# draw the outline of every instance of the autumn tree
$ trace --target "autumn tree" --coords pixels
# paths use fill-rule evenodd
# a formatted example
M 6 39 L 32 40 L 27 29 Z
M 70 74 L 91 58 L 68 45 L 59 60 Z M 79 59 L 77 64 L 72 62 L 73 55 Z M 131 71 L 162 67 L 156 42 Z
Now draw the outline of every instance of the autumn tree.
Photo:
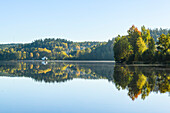
M 30 58 L 33 58 L 33 53 L 31 51 L 30 56 Z
M 141 37 L 141 33 L 138 29 L 138 28 L 133 25 L 127 32 L 128 32 L 128 35 L 129 41 L 133 47 L 134 52 L 135 54 L 137 49 L 136 48 L 136 43 L 138 38 Z
M 143 37 L 139 37 L 137 40 L 136 45 L 136 50 L 137 48 L 134 60 L 136 61 L 141 60 L 142 60 L 142 56 L 143 52 L 147 49 L 147 47 L 143 39 L 141 38 Z
M 142 34 L 138 29 L 138 28 L 133 25 L 128 31 L 128 35 L 129 41 L 131 44 L 133 48 L 134 55 L 132 55 L 131 59 L 132 61 L 136 61 L 141 60 L 143 52 L 147 49 L 147 47 L 145 41 L 147 42 L 147 41 L 150 36 L 148 30 L 147 31 L 143 25 L 142 30 Z

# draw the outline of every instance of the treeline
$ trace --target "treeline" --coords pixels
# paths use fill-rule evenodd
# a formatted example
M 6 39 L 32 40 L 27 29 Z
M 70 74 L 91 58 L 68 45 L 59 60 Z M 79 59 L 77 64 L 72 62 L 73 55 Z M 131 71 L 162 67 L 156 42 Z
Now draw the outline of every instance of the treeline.
M 150 30 L 145 28 L 145 26 L 143 26 L 141 27 L 141 31 L 137 30 L 139 29 L 133 25 L 128 31 L 128 35 L 126 36 L 119 36 L 115 38 L 114 48 L 114 55 L 115 61 L 122 62 L 131 62 L 135 61 L 154 62 L 161 62 L 170 61 L 170 34 L 168 33 L 167 35 L 163 34 L 160 35 L 157 42 L 155 42 L 154 38 L 151 36 L 150 31 Z
M 152 36 L 157 43 L 159 37 L 161 36 L 159 35 L 165 34 L 166 36 L 169 32 L 170 35 L 170 29 L 165 29 L 159 28 L 161 29 L 155 28 L 157 29 L 148 29 L 150 30 L 151 38 Z
M 13 44 L 0 44 L 0 49 L 10 48 L 11 47 L 18 46 L 20 44 L 16 43 L 11 43 Z
M 35 40 L 34 42 L 26 44 L 20 44 L 16 46 L 12 46 L 8 48 L 6 48 L 0 49 L 0 60 L 39 60 L 43 57 L 46 56 L 48 59 L 53 60 L 97 60 L 113 60 L 113 46 L 114 40 L 110 40 L 107 42 L 76 42 L 70 41 L 63 39 L 58 39 L 51 38 L 47 39 L 43 39 L 45 40 L 39 39 L 41 40 Z
M 128 35 L 126 36 L 119 36 L 110 40 L 107 42 L 75 42 L 62 39 L 47 38 L 43 40 L 42 39 L 33 41 L 32 43 L 24 44 L 0 44 L 0 60 L 39 60 L 43 57 L 46 56 L 48 59 L 53 60 L 114 60 L 123 62 L 142 61 L 154 62 L 159 61 L 169 61 L 169 50 L 169 36 L 170 30 L 166 29 L 147 29 L 143 26 L 141 27 L 141 31 L 140 31 L 134 26 L 132 26 L 128 31 Z M 114 46 L 114 52 L 113 49 L 113 44 Z
M 26 44 L 21 44 L 7 48 L 0 49 L 0 60 L 38 60 L 45 56 L 49 58 L 47 59 L 55 60 L 72 59 L 72 58 L 74 59 L 79 57 L 80 53 L 83 54 L 83 51 L 85 55 L 85 53 L 89 53 L 91 52 L 91 48 L 95 49 L 96 46 L 101 45 L 104 43 L 102 42 L 74 42 L 63 39 L 58 39 L 51 38 L 47 39 L 43 39 L 45 40 L 39 39 L 41 40 L 35 40 L 34 42 Z
M 94 46 L 90 48 L 86 48 L 85 50 L 81 50 L 79 53 L 79 54 L 77 53 L 75 53 L 79 55 L 76 55 L 78 56 L 71 59 L 78 60 L 112 60 L 114 59 L 113 55 L 114 57 L 113 50 L 113 46 L 114 40 L 110 40 L 106 43 L 107 42 L 103 43 L 102 43 L 99 45 Z

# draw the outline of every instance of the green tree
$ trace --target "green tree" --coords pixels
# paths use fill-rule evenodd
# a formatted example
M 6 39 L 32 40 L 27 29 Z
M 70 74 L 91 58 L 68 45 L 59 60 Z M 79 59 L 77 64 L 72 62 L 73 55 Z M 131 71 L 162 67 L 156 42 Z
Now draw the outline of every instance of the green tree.
M 114 49 L 114 57 L 116 61 L 128 61 L 128 60 L 131 54 L 132 56 L 133 53 L 133 49 L 131 45 L 128 41 L 127 37 L 123 36 L 123 37 L 118 36 L 115 40 L 114 46 L 113 51 Z
M 135 59 L 133 60 L 137 61 L 142 59 L 142 55 L 145 50 L 146 52 L 147 47 L 145 43 L 142 38 L 143 37 L 140 37 L 137 39 L 136 46 L 137 51 L 135 55 Z
M 17 59 L 21 59 L 22 57 L 22 53 L 23 52 L 19 51 L 17 53 Z
M 40 55 L 39 53 L 36 53 L 36 58 L 39 59 Z
M 148 43 L 151 38 L 149 29 L 146 29 L 145 26 L 142 26 L 141 29 L 141 34 L 142 38 L 145 42 L 148 46 Z
M 155 45 L 155 41 L 154 41 L 153 37 L 151 37 L 148 44 L 148 48 L 149 52 L 151 52 L 153 55 L 155 53 L 155 49 L 156 49 Z
M 155 55 L 155 48 L 156 50 L 154 38 L 151 37 L 151 38 L 148 43 L 148 48 L 143 54 L 143 60 L 146 61 L 150 61 L 148 62 L 154 61 Z
M 136 54 L 137 50 L 137 48 L 136 43 L 138 38 L 141 37 L 141 33 L 138 29 L 138 28 L 133 25 L 128 31 L 128 35 L 129 41 L 131 44 L 133 48 L 134 54 Z
M 158 39 L 157 45 L 158 44 L 157 48 L 161 53 L 162 55 L 166 54 L 167 50 L 170 49 L 170 34 L 164 35 L 166 34 L 162 34 Z

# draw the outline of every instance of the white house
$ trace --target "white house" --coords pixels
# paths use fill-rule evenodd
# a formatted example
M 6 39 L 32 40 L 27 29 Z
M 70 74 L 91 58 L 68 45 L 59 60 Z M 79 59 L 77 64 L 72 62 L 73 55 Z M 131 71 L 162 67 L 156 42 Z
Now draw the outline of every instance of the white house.
M 49 59 L 45 56 L 41 59 L 43 60 L 47 60 Z

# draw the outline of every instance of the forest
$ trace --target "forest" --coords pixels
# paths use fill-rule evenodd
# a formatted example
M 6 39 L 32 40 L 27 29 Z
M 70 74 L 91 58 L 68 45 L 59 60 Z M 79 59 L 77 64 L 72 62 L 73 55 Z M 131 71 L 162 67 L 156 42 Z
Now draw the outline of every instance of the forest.
M 114 40 L 110 40 L 107 42 L 89 42 L 91 41 L 83 42 L 77 42 L 69 41 L 64 39 L 60 39 L 48 38 L 48 39 L 41 40 L 43 39 L 33 41 L 32 43 L 24 44 L 7 44 L 1 44 L 0 55 L 0 60 L 41 60 L 42 57 L 46 56 L 48 59 L 53 60 L 113 60 L 113 44 Z
M 48 39 L 41 40 L 43 39 L 33 41 L 32 43 L 22 44 L 10 44 L 5 44 L 3 47 L 3 43 L 0 47 L 1 47 L 0 52 L 0 60 L 41 60 L 42 57 L 46 56 L 48 59 L 53 60 L 57 60 L 72 59 L 76 60 L 81 59 L 85 59 L 83 60 L 89 59 L 89 56 L 93 56 L 90 59 L 113 59 L 113 50 L 112 52 L 113 45 L 113 41 L 109 41 L 109 43 L 105 42 L 89 42 L 91 41 L 85 42 L 77 42 L 69 41 L 64 39 L 60 39 L 48 38 Z M 109 54 L 112 54 L 111 57 L 105 57 Z M 104 51 L 104 53 L 102 53 L 101 55 L 100 50 Z M 97 52 L 98 56 L 95 55 Z
M 136 62 L 140 61 L 149 63 L 158 62 L 166 62 L 170 61 L 170 34 L 168 33 L 169 31 L 164 34 L 162 33 L 156 40 L 152 37 L 150 32 L 154 32 L 157 30 L 150 31 L 150 30 L 145 28 L 145 26 L 143 26 L 141 27 L 141 31 L 136 27 L 134 25 L 127 31 L 128 33 L 128 35 L 124 36 L 120 36 L 120 35 L 115 38 L 114 46 L 113 51 L 114 49 L 114 55 L 115 61 L 120 62 L 124 62 L 129 63 Z M 156 36 L 158 35 L 154 35 L 152 36 Z
M 57 38 L 57 39 L 53 38 L 49 38 L 36 40 L 31 43 L 21 44 L 0 44 L 0 60 L 41 60 L 41 58 L 45 56 L 50 60 L 114 60 L 118 62 L 127 62 L 125 63 L 136 61 L 146 61 L 150 63 L 153 62 L 162 61 L 160 62 L 169 61 L 170 59 L 170 38 L 169 40 L 170 34 L 170 29 L 161 29 L 163 28 L 157 29 L 146 29 L 145 26 L 141 26 L 141 31 L 136 27 L 133 25 L 128 31 L 128 35 L 124 36 L 122 36 L 118 35 L 117 37 L 113 38 L 107 42 L 91 41 L 79 42 L 75 42 L 64 39 Z

